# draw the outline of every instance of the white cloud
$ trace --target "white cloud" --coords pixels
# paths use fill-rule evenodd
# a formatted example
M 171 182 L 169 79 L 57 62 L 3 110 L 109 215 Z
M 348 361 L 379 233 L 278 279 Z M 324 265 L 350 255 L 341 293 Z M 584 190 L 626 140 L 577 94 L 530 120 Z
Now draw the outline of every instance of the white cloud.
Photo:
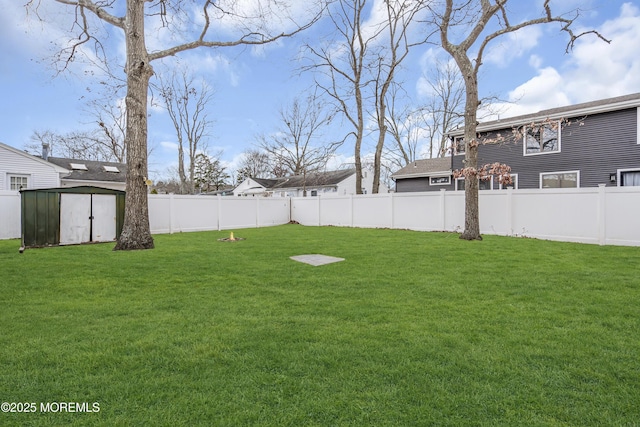
M 525 54 L 533 49 L 538 45 L 543 34 L 542 27 L 538 25 L 523 28 L 516 32 L 508 33 L 495 40 L 500 40 L 490 44 L 485 56 L 483 63 L 490 63 L 501 67 L 505 67 L 510 64 L 513 60 L 520 58 Z
M 168 141 L 161 141 L 159 145 L 164 151 L 177 152 L 179 147 L 177 143 L 176 142 Z
M 605 22 L 595 29 L 612 41 L 608 44 L 593 35 L 587 35 L 579 39 L 565 61 L 560 66 L 539 68 L 543 62 L 533 54 L 528 63 L 537 70 L 537 75 L 517 87 L 508 94 L 509 101 L 514 103 L 495 107 L 508 109 L 507 117 L 534 112 L 545 109 L 633 93 L 640 92 L 640 20 L 640 9 L 631 3 L 624 3 L 621 7 L 619 16 Z

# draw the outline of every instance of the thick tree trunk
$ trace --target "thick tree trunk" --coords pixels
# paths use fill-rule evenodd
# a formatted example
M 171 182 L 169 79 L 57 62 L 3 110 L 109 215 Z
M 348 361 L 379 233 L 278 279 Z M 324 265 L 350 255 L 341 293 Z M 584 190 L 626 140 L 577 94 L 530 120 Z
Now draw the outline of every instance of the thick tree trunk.
M 465 54 L 456 59 L 464 77 L 466 93 L 465 114 L 465 131 L 464 135 L 465 147 L 465 156 L 464 165 L 467 172 L 465 175 L 465 228 L 460 238 L 466 240 L 483 240 L 480 234 L 479 219 L 479 196 L 478 192 L 479 186 L 478 175 L 477 171 L 478 167 L 477 115 L 477 110 L 479 102 L 477 75 L 474 71 L 473 66 Z
M 127 5 L 127 16 L 125 26 L 125 35 L 127 47 L 127 62 L 126 66 L 127 80 L 127 93 L 126 97 L 127 119 L 125 142 L 127 149 L 127 166 L 126 199 L 123 229 L 114 250 L 150 249 L 155 246 L 150 231 L 148 211 L 147 184 L 148 175 L 147 160 L 147 101 L 149 81 L 153 73 L 145 46 L 144 33 L 144 0 L 128 0 Z

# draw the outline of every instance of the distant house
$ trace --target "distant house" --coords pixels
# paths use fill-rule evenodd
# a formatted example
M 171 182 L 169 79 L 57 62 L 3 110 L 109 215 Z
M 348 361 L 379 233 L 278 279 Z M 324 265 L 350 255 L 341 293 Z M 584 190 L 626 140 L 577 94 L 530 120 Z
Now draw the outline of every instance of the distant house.
M 640 186 L 640 93 L 540 111 L 536 113 L 483 123 L 478 126 L 479 139 L 490 139 L 494 142 L 478 146 L 478 166 L 496 162 L 510 165 L 513 182 L 512 187 L 518 189 L 595 187 L 601 184 L 608 186 Z M 442 187 L 438 187 L 433 173 L 425 171 L 429 167 L 418 164 L 416 174 L 411 175 L 411 164 L 394 174 L 397 191 L 430 191 L 442 188 L 457 190 L 464 190 L 464 178 L 455 179 L 450 175 L 451 184 L 447 184 L 444 175 L 441 179 Z M 454 152 L 450 159 L 452 171 L 464 168 L 464 129 L 459 129 L 449 134 Z M 498 190 L 504 188 L 496 179 L 480 181 L 480 190 Z
M 355 168 L 335 171 L 312 173 L 273 179 L 253 178 L 247 178 L 234 189 L 234 195 L 243 196 L 303 197 L 306 191 L 306 196 L 332 195 L 345 195 L 356 194 L 356 175 Z M 372 193 L 373 179 L 372 172 L 363 169 L 362 187 L 363 193 L 368 194 Z M 388 192 L 388 188 L 382 183 L 378 192 L 384 193 Z
M 127 167 L 125 163 L 94 161 L 53 157 L 48 157 L 48 162 L 52 163 L 68 170 L 68 174 L 61 178 L 61 187 L 84 186 L 92 186 L 120 190 L 125 190 L 126 185 Z
M 61 177 L 70 172 L 65 168 L 49 162 L 39 157 L 31 155 L 23 151 L 2 143 L 0 143 L 0 190 L 5 190 L 18 191 L 22 189 L 57 187 L 61 187 Z
M 454 182 L 452 176 L 452 157 L 444 157 L 442 158 L 422 159 L 414 161 L 396 172 L 390 177 L 396 182 L 396 192 L 412 192 L 435 191 L 442 189 L 450 190 L 454 190 Z
M 79 160 L 75 159 L 67 159 L 48 156 L 48 146 L 43 147 L 42 157 L 34 156 L 16 148 L 0 143 L 0 190 L 11 190 L 49 188 L 80 186 L 93 186 L 121 190 L 125 190 L 126 182 L 126 164 L 120 163 Z

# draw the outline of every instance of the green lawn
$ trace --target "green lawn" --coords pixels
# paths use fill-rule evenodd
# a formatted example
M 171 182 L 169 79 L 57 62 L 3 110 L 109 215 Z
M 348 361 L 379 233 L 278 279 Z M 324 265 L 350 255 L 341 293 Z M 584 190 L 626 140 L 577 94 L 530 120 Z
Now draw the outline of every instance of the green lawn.
M 0 413 L 0 425 L 333 426 L 414 426 L 425 425 L 476 426 L 638 426 L 640 421 L 640 248 L 606 247 L 491 236 L 480 242 L 460 241 L 455 234 L 290 225 L 234 232 L 245 241 L 227 243 L 216 241 L 227 232 L 206 232 L 155 236 L 156 250 L 113 253 L 111 244 L 34 249 L 18 254 L 19 241 L 0 241 L 0 402 L 37 403 L 37 413 Z M 98 402 L 100 411 L 91 413 L 41 413 L 40 402 Z M 315 267 L 291 261 L 289 256 L 318 253 L 346 258 L 344 262 Z

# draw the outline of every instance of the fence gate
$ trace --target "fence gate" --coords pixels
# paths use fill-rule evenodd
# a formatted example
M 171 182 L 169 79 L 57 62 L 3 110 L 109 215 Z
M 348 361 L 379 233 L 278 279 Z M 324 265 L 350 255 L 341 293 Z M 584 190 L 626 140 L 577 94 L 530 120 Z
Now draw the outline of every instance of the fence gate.
M 116 196 L 104 194 L 86 194 L 62 193 L 60 200 L 60 245 L 76 244 L 88 242 L 101 242 L 112 241 L 116 239 Z

